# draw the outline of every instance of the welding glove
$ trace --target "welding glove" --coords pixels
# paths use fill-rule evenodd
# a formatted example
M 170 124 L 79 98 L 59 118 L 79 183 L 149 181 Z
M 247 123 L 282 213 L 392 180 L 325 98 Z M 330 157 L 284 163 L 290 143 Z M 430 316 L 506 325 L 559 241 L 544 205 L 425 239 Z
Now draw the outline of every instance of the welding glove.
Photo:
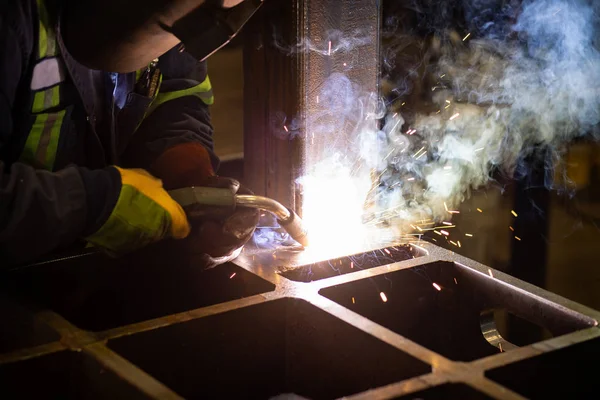
M 124 169 L 113 167 L 119 172 L 121 179 L 121 186 L 118 199 L 107 220 L 97 231 L 86 238 L 89 243 L 104 250 L 113 255 L 120 255 L 169 237 L 177 239 L 185 238 L 190 232 L 190 226 L 184 211 L 179 204 L 174 201 L 163 188 L 161 181 L 143 169 Z
M 225 207 L 217 207 L 204 206 L 186 209 L 192 228 L 192 234 L 185 240 L 176 244 L 185 248 L 181 250 L 194 255 L 207 266 L 211 267 L 221 264 L 237 257 L 243 246 L 250 240 L 258 223 L 259 215 L 258 210 L 242 208 L 236 209 L 229 209 Z M 198 143 L 185 143 L 171 148 L 164 152 L 151 166 L 151 171 L 162 180 L 167 190 L 193 186 L 213 187 L 230 189 L 233 194 L 253 194 L 249 190 L 240 186 L 239 182 L 233 179 L 215 176 L 208 151 Z

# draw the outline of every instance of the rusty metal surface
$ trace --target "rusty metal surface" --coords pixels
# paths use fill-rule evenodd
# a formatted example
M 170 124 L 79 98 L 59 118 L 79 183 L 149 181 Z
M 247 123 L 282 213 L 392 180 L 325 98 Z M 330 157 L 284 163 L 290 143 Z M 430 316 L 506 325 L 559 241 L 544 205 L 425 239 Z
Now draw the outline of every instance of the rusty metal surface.
M 6 398 L 46 395 L 67 398 L 291 398 L 290 393 L 309 398 L 393 399 L 482 398 L 507 399 L 540 398 L 550 394 L 586 394 L 598 388 L 594 380 L 586 379 L 580 364 L 600 352 L 600 331 L 597 326 L 600 313 L 426 242 L 384 247 L 350 257 L 307 261 L 306 254 L 294 247 L 268 250 L 248 248 L 234 263 L 200 273 L 178 265 L 183 260 L 165 252 L 161 258 L 152 253 L 134 266 L 135 259 L 113 260 L 88 256 L 79 264 L 71 259 L 43 265 L 48 293 L 26 298 L 42 305 L 20 322 L 18 329 L 28 333 L 28 340 L 14 341 L 15 335 L 0 337 L 0 393 Z M 92 281 L 136 280 L 149 291 L 137 290 L 136 296 L 121 297 L 134 288 L 127 285 L 95 285 L 97 302 L 73 303 L 84 294 L 65 293 L 56 279 L 72 282 L 78 274 L 90 274 Z M 503 310 L 544 328 L 547 336 L 540 336 L 538 341 L 520 343 L 489 310 Z M 306 268 L 289 280 L 285 273 L 305 264 L 321 272 L 305 280 Z M 18 291 L 32 279 L 6 279 Z M 129 279 L 122 269 L 131 268 Z M 41 289 L 40 282 L 29 289 Z M 180 276 L 169 282 L 169 275 Z M 33 267 L 28 274 L 38 275 Z

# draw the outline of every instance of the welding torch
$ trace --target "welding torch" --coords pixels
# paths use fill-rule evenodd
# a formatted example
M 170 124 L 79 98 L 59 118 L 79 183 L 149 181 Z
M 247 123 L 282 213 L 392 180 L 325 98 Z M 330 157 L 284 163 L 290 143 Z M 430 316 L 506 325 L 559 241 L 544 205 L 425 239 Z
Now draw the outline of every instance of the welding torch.
M 307 232 L 303 225 L 302 219 L 292 210 L 272 199 L 267 197 L 253 195 L 237 194 L 227 188 L 203 187 L 194 187 L 177 188 L 168 192 L 173 199 L 185 209 L 206 206 L 229 208 L 232 212 L 237 207 L 244 207 L 258 209 L 270 212 L 276 217 L 279 224 L 291 237 L 303 246 L 308 246 L 308 241 Z

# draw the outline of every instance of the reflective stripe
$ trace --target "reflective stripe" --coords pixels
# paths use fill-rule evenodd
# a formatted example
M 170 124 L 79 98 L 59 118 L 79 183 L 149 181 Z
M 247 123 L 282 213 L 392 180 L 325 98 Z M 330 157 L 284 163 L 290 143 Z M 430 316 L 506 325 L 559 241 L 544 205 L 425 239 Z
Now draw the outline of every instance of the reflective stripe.
M 33 91 L 51 87 L 65 81 L 65 70 L 61 59 L 57 57 L 50 58 L 46 58 L 34 66 L 32 79 L 30 87 Z
M 190 88 L 177 91 L 159 93 L 148 110 L 146 116 L 150 115 L 154 110 L 162 104 L 185 96 L 194 96 L 199 98 L 206 104 L 211 106 L 214 102 L 214 98 L 211 83 L 208 75 L 203 82 Z
M 63 110 L 56 113 L 41 114 L 37 115 L 25 145 L 20 161 L 24 162 L 37 168 L 44 168 L 48 170 L 52 170 L 54 166 L 60 135 L 61 126 L 67 110 Z
M 38 44 L 39 50 L 39 59 L 43 59 L 46 56 L 47 52 L 47 33 L 46 28 L 42 22 L 42 20 L 40 17 L 39 28 L 39 40 Z M 38 0 L 38 10 L 40 10 L 44 7 L 40 6 L 41 1 Z
M 62 124 L 67 111 L 47 112 L 60 106 L 61 83 L 64 82 L 66 76 L 65 69 L 62 59 L 57 57 L 58 51 L 55 34 L 51 26 L 49 17 L 43 0 L 37 0 L 39 19 L 39 30 L 38 45 L 39 51 L 37 63 L 34 67 L 30 87 L 33 93 L 32 113 L 36 115 L 19 160 L 37 168 L 42 168 L 52 171 L 54 168 Z
M 39 17 L 39 41 L 38 45 L 39 49 L 39 59 L 43 59 L 50 56 L 51 57 L 56 55 L 57 49 L 54 31 L 48 29 L 50 22 L 46 7 L 45 8 L 44 0 L 37 0 L 38 11 Z
M 54 107 L 57 107 L 60 103 L 60 87 L 58 85 L 51 88 L 41 91 L 34 93 L 34 100 L 32 108 L 32 113 L 39 113 Z

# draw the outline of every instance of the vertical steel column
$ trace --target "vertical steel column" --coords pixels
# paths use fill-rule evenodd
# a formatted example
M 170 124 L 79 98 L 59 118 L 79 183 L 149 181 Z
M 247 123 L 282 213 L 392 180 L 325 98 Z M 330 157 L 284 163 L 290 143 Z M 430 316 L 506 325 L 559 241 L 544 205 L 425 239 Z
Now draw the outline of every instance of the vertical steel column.
M 351 128 L 334 138 L 320 136 L 307 131 L 307 121 L 318 107 L 317 93 L 328 77 L 335 72 L 344 74 L 364 91 L 374 92 L 378 91 L 380 6 L 377 0 L 309 0 L 283 1 L 267 0 L 263 8 L 245 29 L 244 61 L 245 65 L 244 126 L 245 181 L 257 194 L 269 196 L 301 212 L 301 197 L 294 182 L 303 173 L 305 163 L 313 163 L 318 160 L 327 152 L 332 140 L 338 141 L 353 132 Z M 340 33 L 337 38 L 351 39 L 361 35 L 361 45 L 342 54 L 328 54 L 329 34 L 334 30 Z M 313 51 L 298 45 L 307 43 L 320 51 Z

